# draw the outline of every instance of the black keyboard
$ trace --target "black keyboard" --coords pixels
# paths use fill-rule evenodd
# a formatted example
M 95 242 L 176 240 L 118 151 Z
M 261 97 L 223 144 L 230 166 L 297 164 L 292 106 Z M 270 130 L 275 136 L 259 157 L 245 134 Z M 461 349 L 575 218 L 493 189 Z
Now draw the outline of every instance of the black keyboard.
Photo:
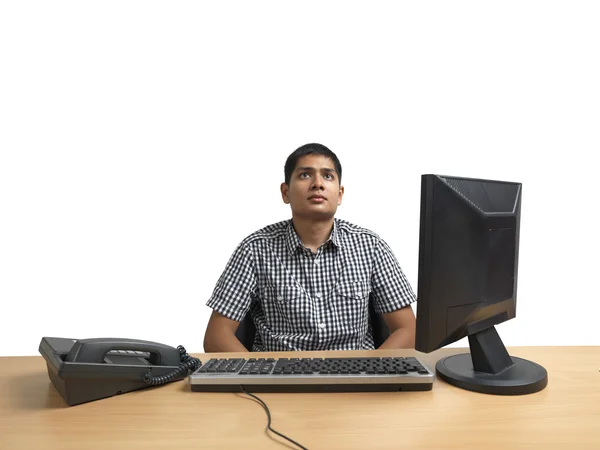
M 323 392 L 426 390 L 431 390 L 434 377 L 433 373 L 413 357 L 351 357 L 343 358 L 231 358 L 211 359 L 189 376 L 192 391 L 241 392 L 242 388 L 250 392 Z

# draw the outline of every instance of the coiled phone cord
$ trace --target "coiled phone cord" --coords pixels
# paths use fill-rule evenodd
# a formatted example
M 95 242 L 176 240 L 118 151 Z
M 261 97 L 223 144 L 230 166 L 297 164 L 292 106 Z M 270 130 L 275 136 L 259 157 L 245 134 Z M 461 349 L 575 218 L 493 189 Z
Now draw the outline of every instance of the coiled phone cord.
M 149 370 L 144 376 L 144 382 L 152 386 L 162 385 L 175 380 L 183 375 L 185 377 L 190 371 L 194 371 L 201 365 L 201 361 L 197 358 L 188 355 L 184 347 L 180 345 L 176 348 L 179 350 L 181 363 L 176 369 L 166 375 L 154 377 Z

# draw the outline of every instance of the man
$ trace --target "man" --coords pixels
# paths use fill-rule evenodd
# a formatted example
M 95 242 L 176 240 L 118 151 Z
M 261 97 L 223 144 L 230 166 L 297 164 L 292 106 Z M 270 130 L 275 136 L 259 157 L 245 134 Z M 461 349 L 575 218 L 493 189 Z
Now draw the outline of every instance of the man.
M 257 330 L 253 351 L 374 349 L 374 342 L 370 327 L 368 302 L 372 300 L 375 311 L 382 314 L 391 334 L 379 348 L 414 348 L 416 320 L 410 304 L 415 301 L 415 296 L 398 263 L 387 244 L 374 233 L 334 217 L 338 206 L 342 203 L 344 189 L 341 185 L 342 168 L 337 156 L 324 145 L 308 144 L 299 148 L 288 157 L 285 166 L 285 182 L 281 184 L 282 200 L 292 208 L 292 219 L 268 226 L 248 236 L 235 250 L 219 280 L 207 305 L 213 309 L 205 334 L 204 345 L 205 352 L 247 352 L 235 335 L 238 325 L 250 313 Z

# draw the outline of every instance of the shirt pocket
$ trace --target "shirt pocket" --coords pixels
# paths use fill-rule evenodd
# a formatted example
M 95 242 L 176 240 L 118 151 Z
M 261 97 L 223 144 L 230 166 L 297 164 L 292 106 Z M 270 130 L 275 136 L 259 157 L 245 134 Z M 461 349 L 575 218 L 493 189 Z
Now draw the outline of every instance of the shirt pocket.
M 276 286 L 267 286 L 264 290 L 264 307 L 268 321 L 274 333 L 285 333 L 306 331 L 309 327 L 313 312 L 313 306 L 303 289 L 297 286 L 291 285 L 280 285 Z
M 368 281 L 360 281 L 341 282 L 336 287 L 336 305 L 342 319 L 346 326 L 353 330 L 360 330 L 366 332 L 368 325 L 368 303 L 371 290 L 371 286 Z

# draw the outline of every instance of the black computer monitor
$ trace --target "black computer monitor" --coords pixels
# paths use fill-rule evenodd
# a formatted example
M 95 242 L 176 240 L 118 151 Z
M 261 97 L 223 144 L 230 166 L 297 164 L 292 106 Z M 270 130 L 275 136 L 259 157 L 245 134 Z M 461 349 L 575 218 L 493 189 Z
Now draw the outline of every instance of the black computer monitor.
M 454 355 L 440 359 L 435 366 L 439 378 L 461 388 L 491 394 L 527 394 L 542 390 L 547 384 L 547 372 L 543 367 L 533 362 L 509 355 L 495 328 L 499 324 L 515 317 L 516 311 L 520 214 L 522 185 L 518 183 L 423 174 L 421 182 L 421 201 L 416 350 L 428 353 L 468 336 L 470 353 Z

